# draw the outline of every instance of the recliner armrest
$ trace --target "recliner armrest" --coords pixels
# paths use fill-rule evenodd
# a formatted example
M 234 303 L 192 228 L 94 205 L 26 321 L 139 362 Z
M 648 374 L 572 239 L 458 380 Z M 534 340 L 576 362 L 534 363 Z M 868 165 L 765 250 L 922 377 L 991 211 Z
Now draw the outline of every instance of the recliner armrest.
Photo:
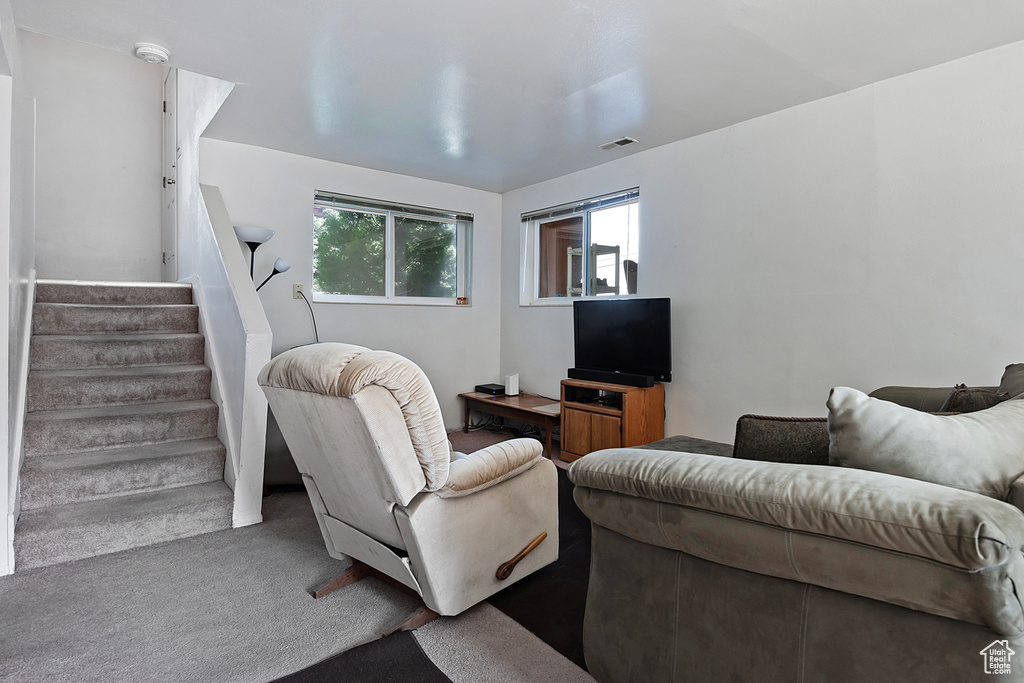
M 492 445 L 470 454 L 454 458 L 450 465 L 448 482 L 436 492 L 442 498 L 460 497 L 485 489 L 512 477 L 530 468 L 542 458 L 543 445 L 534 439 L 518 438 Z

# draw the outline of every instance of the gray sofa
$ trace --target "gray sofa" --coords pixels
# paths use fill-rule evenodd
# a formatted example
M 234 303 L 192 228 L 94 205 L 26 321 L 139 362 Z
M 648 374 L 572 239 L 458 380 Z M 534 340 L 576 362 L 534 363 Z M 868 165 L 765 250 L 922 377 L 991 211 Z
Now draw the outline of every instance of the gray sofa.
M 745 416 L 739 420 L 734 454 L 729 446 L 676 436 L 643 449 L 613 449 L 587 455 L 569 468 L 577 504 L 592 521 L 592 558 L 583 643 L 589 670 L 598 681 L 992 681 L 991 671 L 1002 671 L 997 680 L 1024 681 L 1024 494 L 1024 465 L 1024 412 L 1024 365 L 1009 366 L 999 387 L 938 389 L 884 388 L 867 397 L 852 390 L 833 390 L 829 422 Z M 899 467 L 923 467 L 923 480 L 867 468 L 855 460 L 881 453 Z M 977 484 L 971 477 L 974 459 L 997 474 Z M 897 429 L 879 428 L 871 420 L 879 415 L 905 421 Z M 912 436 L 891 456 L 891 439 L 902 432 Z M 934 434 L 937 444 L 915 449 L 913 438 L 926 443 Z M 857 428 L 882 432 L 879 443 Z M 963 476 L 968 491 L 948 479 Z M 962 437 L 981 445 L 964 448 Z

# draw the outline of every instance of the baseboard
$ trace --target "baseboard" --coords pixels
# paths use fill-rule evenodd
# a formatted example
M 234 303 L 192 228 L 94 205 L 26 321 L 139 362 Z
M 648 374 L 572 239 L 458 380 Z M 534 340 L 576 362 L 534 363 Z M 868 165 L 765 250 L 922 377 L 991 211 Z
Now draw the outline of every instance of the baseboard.
M 15 518 L 13 513 L 7 515 L 2 527 L 4 548 L 4 552 L 3 556 L 4 562 L 0 564 L 0 576 L 12 574 L 14 570 L 14 556 L 13 541 L 15 522 Z

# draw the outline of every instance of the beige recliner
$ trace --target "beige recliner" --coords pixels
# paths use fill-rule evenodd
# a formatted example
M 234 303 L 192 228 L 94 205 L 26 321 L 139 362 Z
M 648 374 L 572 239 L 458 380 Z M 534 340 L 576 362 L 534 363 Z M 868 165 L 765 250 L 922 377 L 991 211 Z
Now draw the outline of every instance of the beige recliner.
M 339 343 L 323 343 L 293 349 L 274 358 L 258 376 L 309 494 L 329 553 L 339 559 L 356 558 L 417 592 L 429 608 L 443 615 L 455 615 L 558 558 L 557 478 L 554 465 L 542 457 L 542 444 L 530 439 L 514 439 L 465 455 L 451 450 L 433 388 L 418 366 L 398 354 Z M 506 579 L 497 578 L 499 567 L 515 557 L 545 532 L 548 536 L 519 561 Z

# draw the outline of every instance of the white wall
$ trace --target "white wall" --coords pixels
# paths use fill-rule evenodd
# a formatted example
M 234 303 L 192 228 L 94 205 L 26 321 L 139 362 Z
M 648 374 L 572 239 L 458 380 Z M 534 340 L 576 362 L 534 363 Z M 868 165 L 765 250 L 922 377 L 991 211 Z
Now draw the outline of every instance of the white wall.
M 15 59 L 16 36 L 17 30 L 14 20 L 13 11 L 10 0 L 0 0 L 0 74 L 12 76 L 14 67 Z
M 0 475 L 0 510 L 4 515 L 0 535 L 7 538 L 0 551 L 0 575 L 14 570 L 13 533 L 19 508 L 18 477 L 22 459 L 21 438 L 26 402 L 26 389 L 32 297 L 34 290 L 34 244 L 35 100 L 31 75 L 32 59 L 22 47 L 25 33 L 14 31 L 8 4 L 5 0 L 0 5 L 0 16 L 3 47 L 14 77 L 4 87 L 11 87 L 0 107 L 0 131 L 7 130 L 10 137 L 0 144 L 0 169 L 8 169 L 7 181 L 0 179 L 0 189 L 6 185 L 9 201 L 6 230 L 0 227 L 0 232 L 8 250 L 5 258 L 0 255 L 0 261 L 7 264 L 7 275 L 1 279 L 7 289 L 3 297 L 7 310 L 0 320 L 7 320 L 7 334 L 4 342 L 8 361 L 4 375 L 7 385 L 4 408 L 8 417 L 3 429 L 4 435 L 6 471 Z
M 346 342 L 400 353 L 420 365 L 432 382 L 449 429 L 461 425 L 462 415 L 457 393 L 473 390 L 474 384 L 499 381 L 499 323 L 500 195 L 438 182 L 362 168 L 223 141 L 203 139 L 201 147 L 201 182 L 219 187 L 234 223 L 272 228 L 278 233 L 257 252 L 255 271 L 258 283 L 271 272 L 275 258 L 283 257 L 293 268 L 272 280 L 259 292 L 274 332 L 274 354 L 314 340 L 309 311 L 302 300 L 292 300 L 291 283 L 303 283 L 307 298 L 312 294 L 312 214 L 314 190 L 326 190 L 344 194 L 474 213 L 472 306 L 462 307 L 312 303 L 321 340 Z
M 10 311 L 10 295 L 12 290 L 10 278 L 11 268 L 10 250 L 11 214 L 11 137 L 13 82 L 12 76 L 0 76 L 0 132 L 0 190 L 0 281 L 4 290 L 0 296 L 0 320 L 8 321 L 7 334 L 0 335 L 0 358 L 9 358 L 12 333 L 17 334 L 17 328 L 11 324 Z M 8 392 L 0 392 L 0 411 L 9 415 L 8 420 L 0 421 L 0 442 L 6 451 L 0 459 L 0 561 L 0 576 L 9 573 L 12 569 L 13 502 L 16 490 L 11 484 L 17 465 L 9 439 L 12 413 L 10 409 L 10 363 L 2 363 L 0 367 L 0 386 L 8 386 Z
M 502 372 L 519 372 L 524 385 L 553 396 L 572 361 L 572 308 L 519 307 L 520 213 L 637 185 L 641 187 L 640 295 L 673 298 L 674 379 L 667 391 L 667 431 L 732 442 L 736 418 L 741 414 L 824 415 L 829 388 L 842 384 L 869 390 L 884 384 L 996 384 L 1007 363 L 1024 361 L 1018 340 L 1024 335 L 1019 268 L 1024 258 L 1024 59 L 1023 42 L 732 126 L 503 195 Z
M 131 57 L 98 48 L 24 32 L 24 48 L 32 53 L 38 132 L 37 165 L 36 262 L 39 277 L 105 280 L 160 280 L 162 81 L 162 68 Z
M 15 521 L 16 473 L 15 449 L 11 448 L 10 427 L 12 423 L 10 369 L 11 337 L 18 332 L 11 320 L 11 296 L 15 288 L 11 286 L 11 216 L 13 88 L 13 67 L 15 63 L 16 32 L 9 0 L 0 0 L 0 74 L 0 136 L 0 321 L 8 321 L 7 333 L 0 336 L 0 358 L 8 358 L 8 364 L 0 366 L 0 379 L 8 388 L 7 392 L 0 392 L 0 410 L 8 415 L 8 420 L 0 422 L 0 449 L 5 450 L 0 456 L 0 576 L 13 572 L 13 533 Z

